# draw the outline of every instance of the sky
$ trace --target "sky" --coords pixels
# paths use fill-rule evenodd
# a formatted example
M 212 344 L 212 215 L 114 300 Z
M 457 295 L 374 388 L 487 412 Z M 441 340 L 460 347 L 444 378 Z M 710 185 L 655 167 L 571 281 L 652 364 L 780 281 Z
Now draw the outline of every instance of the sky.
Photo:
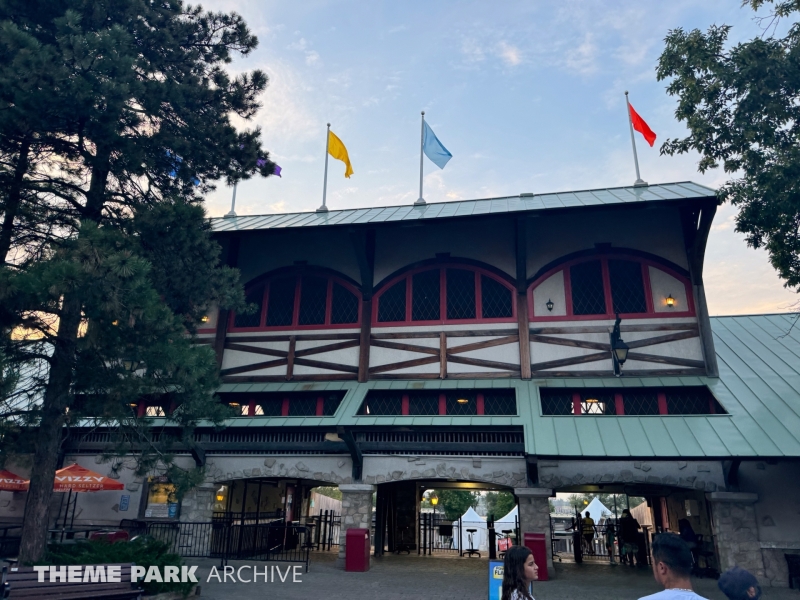
M 420 111 L 453 158 L 442 171 L 425 160 L 424 198 L 433 202 L 632 185 L 635 178 L 624 94 L 629 89 L 631 103 L 659 137 L 653 149 L 637 134 L 641 177 L 652 184 L 690 180 L 716 188 L 730 177 L 720 170 L 699 174 L 696 155 L 659 156 L 658 148 L 665 139 L 685 136 L 686 128 L 673 117 L 677 101 L 665 93 L 667 82 L 657 82 L 655 70 L 665 37 L 670 29 L 706 29 L 713 24 L 733 25 L 730 40 L 743 41 L 762 34 L 761 23 L 739 0 L 588 0 L 472 2 L 464 1 L 213 0 L 202 3 L 206 9 L 240 13 L 259 40 L 258 49 L 228 66 L 235 73 L 261 68 L 271 79 L 258 114 L 249 122 L 236 121 L 237 127 L 261 129 L 264 146 L 283 171 L 281 177 L 250 179 L 237 187 L 236 213 L 244 215 L 315 210 L 322 202 L 326 122 L 347 147 L 355 174 L 345 180 L 343 162 L 330 160 L 327 203 L 331 209 L 409 204 L 418 198 Z M 719 208 L 710 236 L 703 275 L 711 315 L 791 311 L 797 294 L 785 289 L 769 263 L 766 252 L 751 249 L 735 228 L 735 209 L 728 204 Z M 232 189 L 222 184 L 206 199 L 209 216 L 221 216 L 230 209 Z

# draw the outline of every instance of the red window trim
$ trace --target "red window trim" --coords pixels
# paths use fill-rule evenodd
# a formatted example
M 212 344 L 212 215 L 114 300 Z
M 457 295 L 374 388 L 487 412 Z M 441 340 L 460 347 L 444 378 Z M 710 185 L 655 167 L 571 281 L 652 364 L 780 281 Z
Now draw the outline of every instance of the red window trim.
M 613 307 L 608 266 L 608 261 L 615 259 L 626 260 L 639 263 L 641 267 L 647 313 L 624 313 L 619 316 L 624 319 L 635 319 L 677 317 L 691 317 L 696 316 L 690 280 L 660 263 L 644 258 L 623 254 L 610 253 L 598 256 L 585 256 L 562 263 L 543 274 L 528 286 L 529 321 L 541 322 L 550 321 L 579 321 L 612 319 L 616 317 L 612 311 Z M 594 315 L 573 315 L 571 281 L 568 268 L 575 265 L 600 259 L 603 279 L 606 313 Z M 655 312 L 649 272 L 649 266 L 658 269 L 672 276 L 683 284 L 687 300 L 688 310 L 684 311 L 673 311 Z M 566 307 L 567 314 L 562 316 L 534 316 L 534 302 L 533 295 L 534 289 L 547 279 L 559 271 L 563 271 Z
M 513 286 L 490 271 L 476 266 L 457 263 L 449 263 L 438 265 L 421 267 L 407 271 L 385 283 L 375 295 L 372 314 L 372 327 L 393 327 L 415 325 L 472 324 L 477 323 L 509 323 L 517 321 L 517 311 L 516 292 Z M 447 297 L 446 272 L 448 268 L 475 272 L 475 293 L 476 319 L 447 319 Z M 412 278 L 416 273 L 440 269 L 439 283 L 440 287 L 440 319 L 430 320 L 412 320 Z M 508 289 L 511 295 L 512 316 L 497 318 L 482 318 L 482 299 L 481 276 L 487 276 Z M 404 321 L 378 321 L 380 299 L 384 293 L 401 280 L 406 280 L 406 312 Z
M 229 317 L 227 331 L 234 332 L 281 331 L 345 329 L 354 329 L 361 326 L 363 297 L 357 288 L 346 281 L 333 275 L 316 273 L 310 270 L 309 272 L 295 274 L 295 293 L 292 318 L 292 325 L 282 326 L 267 326 L 266 322 L 270 288 L 272 280 L 285 277 L 280 274 L 261 281 L 255 286 L 263 286 L 263 295 L 259 326 L 251 327 L 235 327 L 236 312 L 232 311 Z M 325 324 L 299 325 L 299 317 L 301 294 L 301 279 L 303 275 L 327 279 L 325 317 Z M 357 318 L 353 323 L 331 324 L 332 314 L 332 298 L 334 281 L 355 295 L 357 299 Z

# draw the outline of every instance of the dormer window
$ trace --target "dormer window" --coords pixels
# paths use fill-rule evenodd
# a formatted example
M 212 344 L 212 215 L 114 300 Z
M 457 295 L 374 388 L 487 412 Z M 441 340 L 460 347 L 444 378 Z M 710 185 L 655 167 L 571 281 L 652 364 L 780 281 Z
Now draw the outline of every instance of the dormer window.
M 375 313 L 375 324 L 407 325 L 413 323 L 506 322 L 515 320 L 514 288 L 494 274 L 480 268 L 463 265 L 449 265 L 419 269 L 390 280 L 376 295 L 377 309 Z
M 537 278 L 531 286 L 529 299 L 531 320 L 580 320 L 612 318 L 616 313 L 625 318 L 640 318 L 674 316 L 693 316 L 694 312 L 690 283 L 688 277 L 667 266 L 636 256 L 611 254 L 599 257 L 595 256 L 569 261 L 554 268 Z
M 360 319 L 360 295 L 356 289 L 345 281 L 333 276 L 309 274 L 298 275 L 292 274 L 276 276 L 251 287 L 247 292 L 247 302 L 257 306 L 257 310 L 251 314 L 235 314 L 232 318 L 233 330 L 288 329 L 315 329 L 333 327 L 356 326 Z

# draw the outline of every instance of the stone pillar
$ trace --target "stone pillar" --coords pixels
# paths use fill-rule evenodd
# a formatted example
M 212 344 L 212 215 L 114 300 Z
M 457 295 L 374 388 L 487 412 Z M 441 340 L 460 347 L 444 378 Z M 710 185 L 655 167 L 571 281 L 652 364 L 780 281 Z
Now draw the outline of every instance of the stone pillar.
M 203 483 L 190 490 L 181 501 L 180 520 L 184 522 L 211 522 L 212 517 L 215 491 L 220 486 L 213 483 Z
M 733 566 L 738 566 L 749 571 L 759 578 L 763 585 L 768 585 L 761 548 L 758 538 L 758 528 L 754 505 L 759 496 L 754 493 L 726 492 L 714 492 L 706 495 L 712 507 L 712 530 L 722 573 Z
M 514 493 L 518 499 L 520 534 L 524 539 L 524 533 L 545 533 L 547 553 L 547 566 L 550 579 L 555 577 L 552 555 L 551 532 L 549 499 L 553 494 L 553 490 L 546 488 L 515 488 Z M 523 543 L 522 538 L 519 543 Z
M 373 485 L 365 484 L 340 484 L 339 488 L 342 493 L 342 510 L 337 567 L 344 568 L 345 549 L 346 531 L 351 528 L 371 528 Z

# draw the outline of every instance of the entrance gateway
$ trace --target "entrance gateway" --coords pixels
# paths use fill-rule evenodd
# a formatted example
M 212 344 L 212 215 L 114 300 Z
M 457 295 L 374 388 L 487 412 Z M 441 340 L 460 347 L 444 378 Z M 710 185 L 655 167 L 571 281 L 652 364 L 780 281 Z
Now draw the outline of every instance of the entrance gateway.
M 558 492 L 619 492 L 648 497 L 653 531 L 680 532 L 683 519 L 702 540 L 702 552 L 721 571 L 738 564 L 771 585 L 788 585 L 791 557 L 800 553 L 800 521 L 785 498 L 800 496 L 800 331 L 788 316 L 709 317 L 703 282 L 705 245 L 718 203 L 715 190 L 687 182 L 409 206 L 211 219 L 226 264 L 240 269 L 254 313 L 237 314 L 208 307 L 197 341 L 214 349 L 223 379 L 217 395 L 236 412 L 223 429 L 201 425 L 187 445 L 175 448 L 181 467 L 203 466 L 206 479 L 171 511 L 170 485 L 159 471 L 140 479 L 125 465 L 104 465 L 102 457 L 113 443 L 113 431 L 72 427 L 64 445 L 65 459 L 119 478 L 125 489 L 116 497 L 86 494 L 78 499 L 74 526 L 118 526 L 122 517 L 180 531 L 189 523 L 213 523 L 215 512 L 231 513 L 229 531 L 263 530 L 263 519 L 310 529 L 310 489 L 323 484 L 341 492 L 339 553 L 348 528 L 371 528 L 380 555 L 404 544 L 419 552 L 431 527 L 439 534 L 441 522 L 421 527 L 418 506 L 422 486 L 467 485 L 484 490 L 514 490 L 521 531 L 552 536 L 549 500 Z M 173 399 L 155 396 L 128 400 L 168 435 Z M 14 524 L 24 512 L 24 492 L 0 502 L 0 517 Z M 218 509 L 216 495 L 223 485 L 244 504 Z M 7 467 L 24 478 L 28 475 L 24 462 Z M 121 514 L 121 495 L 129 496 L 128 510 Z

